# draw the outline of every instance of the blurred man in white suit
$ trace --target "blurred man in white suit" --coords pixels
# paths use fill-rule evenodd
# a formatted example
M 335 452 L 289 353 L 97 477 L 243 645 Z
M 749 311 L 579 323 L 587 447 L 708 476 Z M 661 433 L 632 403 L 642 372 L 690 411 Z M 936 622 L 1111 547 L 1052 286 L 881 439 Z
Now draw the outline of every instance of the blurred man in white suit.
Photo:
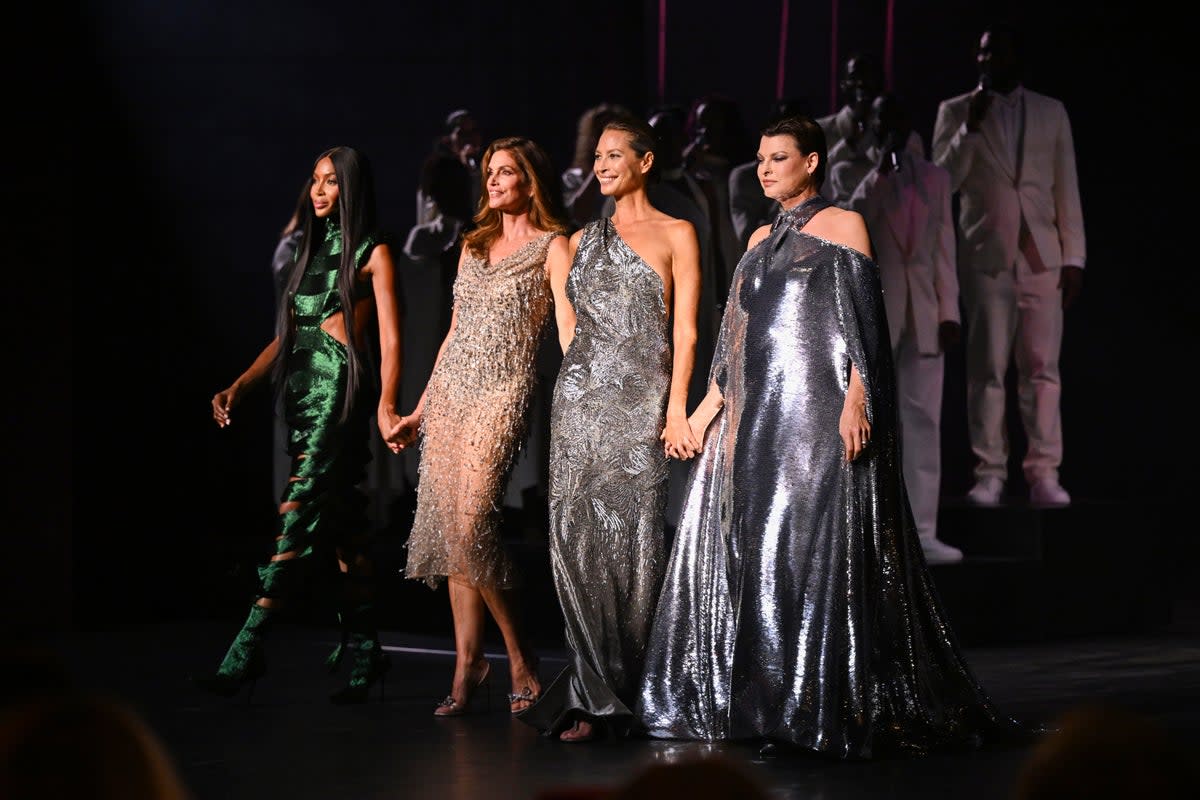
M 974 90 L 940 102 L 933 134 L 933 161 L 950 171 L 952 186 L 960 195 L 958 259 L 966 332 L 967 415 L 970 443 L 976 459 L 975 482 L 966 499 L 978 505 L 996 505 L 1004 495 L 1009 451 L 1005 417 L 1005 374 L 1011 359 L 1016 369 L 1019 412 L 1029 446 L 1021 463 L 1033 505 L 1063 506 L 1071 501 L 1058 476 L 1063 454 L 1059 360 L 1065 311 L 1081 290 L 1085 263 L 1085 239 L 1071 128 L 1063 102 L 1027 89 L 1022 84 L 1019 32 L 1007 25 L 991 25 L 981 33 L 977 46 L 978 84 Z
M 940 436 L 945 350 L 958 345 L 960 330 L 959 291 L 955 262 L 955 234 L 949 173 L 906 147 L 912 124 L 902 103 L 894 94 L 882 93 L 873 100 L 868 122 L 875 143 L 867 153 L 875 165 L 860 181 L 848 201 L 848 207 L 862 214 L 868 227 L 880 276 L 895 367 L 901 442 L 902 471 L 926 562 L 933 564 L 961 561 L 962 551 L 937 539 L 937 528 L 941 475 L 941 443 Z M 835 166 L 835 171 L 854 168 L 848 161 Z

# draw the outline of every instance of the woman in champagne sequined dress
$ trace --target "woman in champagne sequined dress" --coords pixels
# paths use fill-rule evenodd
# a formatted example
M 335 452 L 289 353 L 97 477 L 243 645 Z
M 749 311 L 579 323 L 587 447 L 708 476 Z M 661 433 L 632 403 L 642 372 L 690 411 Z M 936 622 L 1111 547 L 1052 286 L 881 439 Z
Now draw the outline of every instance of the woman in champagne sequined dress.
M 512 685 L 509 700 L 513 713 L 529 705 L 540 693 L 536 658 L 523 634 L 514 599 L 519 577 L 500 537 L 500 501 L 526 430 L 526 416 L 535 380 L 535 355 L 549 327 L 553 299 L 550 280 L 564 280 L 569 266 L 560 195 L 548 157 L 537 144 L 520 136 L 493 141 L 484 156 L 484 191 L 474 228 L 465 238 L 455 283 L 451 323 L 423 394 L 391 445 L 394 452 L 403 449 L 419 432 L 421 453 L 415 518 L 407 544 L 406 576 L 435 587 L 446 580 L 454 624 L 456 664 L 449 694 L 434 707 L 435 716 L 456 716 L 470 710 L 478 691 L 486 692 L 490 667 L 483 654 L 485 611 L 490 611 L 505 639 Z
M 700 447 L 686 422 L 687 389 L 694 363 L 700 283 L 698 239 L 691 223 L 658 212 L 648 200 L 644 186 L 653 167 L 654 132 L 639 119 L 620 117 L 606 125 L 597 146 L 594 169 L 602 193 L 615 199 L 614 215 L 593 221 L 571 237 L 572 264 L 558 309 L 559 332 L 564 354 L 552 400 L 550 451 L 550 554 L 557 592 L 565 620 L 569 662 L 538 701 L 518 717 L 548 735 L 574 742 L 591 740 L 603 731 L 623 734 L 632 718 L 651 616 L 665 565 L 664 522 L 669 456 L 688 458 Z

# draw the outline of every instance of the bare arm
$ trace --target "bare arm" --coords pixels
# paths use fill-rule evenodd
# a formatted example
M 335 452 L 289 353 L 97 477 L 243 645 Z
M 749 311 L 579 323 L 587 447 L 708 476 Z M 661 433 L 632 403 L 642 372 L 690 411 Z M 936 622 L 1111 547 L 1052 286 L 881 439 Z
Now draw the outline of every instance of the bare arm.
M 362 272 L 371 279 L 379 331 L 380 359 L 380 395 L 377 418 L 380 433 L 386 441 L 395 433 L 401 422 L 401 418 L 396 409 L 402 371 L 403 353 L 401 328 L 402 316 L 395 286 L 395 267 L 389 248 L 385 243 L 375 247 Z
M 866 412 L 865 388 L 856 366 L 852 364 L 849 384 L 839 422 L 839 431 L 844 445 L 846 462 L 852 461 L 862 453 L 870 442 L 871 428 Z
M 673 360 L 665 427 L 662 436 L 667 456 L 688 459 L 700 450 L 700 443 L 693 434 L 687 415 L 687 395 L 695 360 L 697 336 L 697 322 L 701 281 L 699 262 L 699 244 L 693 226 L 685 221 L 671 225 L 673 304 L 673 330 L 672 334 Z
M 689 425 L 695 438 L 702 446 L 707 428 L 723 407 L 724 401 L 723 395 L 715 382 L 710 382 L 709 390 L 697 406 L 688 420 Z
M 417 403 L 412 412 L 400 418 L 399 424 L 388 439 L 389 448 L 394 452 L 398 453 L 416 442 L 419 432 L 428 390 L 428 382 L 420 395 Z M 457 326 L 457 316 L 458 306 L 457 301 L 453 305 L 451 320 L 446 334 L 439 348 L 430 374 L 435 373 L 449 342 L 453 339 Z M 460 272 L 467 252 L 466 246 L 461 251 L 458 267 Z
M 246 370 L 228 387 L 216 393 L 211 400 L 213 417 L 219 427 L 223 428 L 231 424 L 230 410 L 239 402 L 243 393 L 255 389 L 268 375 L 279 347 L 279 339 L 277 335 L 260 353 Z
M 578 245 L 583 231 L 578 231 L 567 241 L 557 237 L 552 243 L 547 258 L 547 268 L 550 274 L 550 281 L 554 302 L 556 329 L 561 350 L 564 354 L 574 338 L 577 318 L 575 311 L 566 294 L 566 284 Z

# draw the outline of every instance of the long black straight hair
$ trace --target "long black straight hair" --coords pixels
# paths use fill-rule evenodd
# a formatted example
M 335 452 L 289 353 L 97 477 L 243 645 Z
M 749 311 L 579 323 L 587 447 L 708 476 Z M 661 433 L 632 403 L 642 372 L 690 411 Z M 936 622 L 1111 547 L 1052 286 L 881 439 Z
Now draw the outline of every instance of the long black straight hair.
M 313 163 L 314 168 L 323 158 L 329 158 L 333 165 L 339 189 L 337 219 L 329 222 L 340 225 L 342 245 L 337 284 L 347 345 L 348 371 L 341 421 L 346 420 L 362 385 L 364 373 L 364 360 L 355 343 L 354 302 L 358 252 L 364 241 L 376 230 L 376 198 L 373 171 L 366 155 L 353 147 L 342 145 L 330 148 L 317 156 Z M 279 337 L 279 347 L 272 365 L 272 378 L 277 396 L 284 391 L 288 364 L 296 334 L 292 300 L 311 260 L 324 239 L 324 225 L 318 220 L 310 201 L 303 219 L 303 233 L 292 268 L 282 291 L 276 317 L 276 330 Z

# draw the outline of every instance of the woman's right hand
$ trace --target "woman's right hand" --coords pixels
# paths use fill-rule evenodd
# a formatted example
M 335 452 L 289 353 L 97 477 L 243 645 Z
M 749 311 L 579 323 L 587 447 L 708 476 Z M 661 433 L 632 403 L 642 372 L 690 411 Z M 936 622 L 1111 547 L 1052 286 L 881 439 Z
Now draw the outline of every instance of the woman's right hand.
M 214 394 L 211 402 L 213 417 L 219 427 L 224 428 L 231 424 L 231 418 L 230 413 L 238 398 L 238 387 L 234 385 Z
M 411 446 L 418 440 L 421 420 L 420 414 L 414 413 L 400 418 L 398 422 L 384 437 L 390 450 L 394 453 L 398 453 Z

